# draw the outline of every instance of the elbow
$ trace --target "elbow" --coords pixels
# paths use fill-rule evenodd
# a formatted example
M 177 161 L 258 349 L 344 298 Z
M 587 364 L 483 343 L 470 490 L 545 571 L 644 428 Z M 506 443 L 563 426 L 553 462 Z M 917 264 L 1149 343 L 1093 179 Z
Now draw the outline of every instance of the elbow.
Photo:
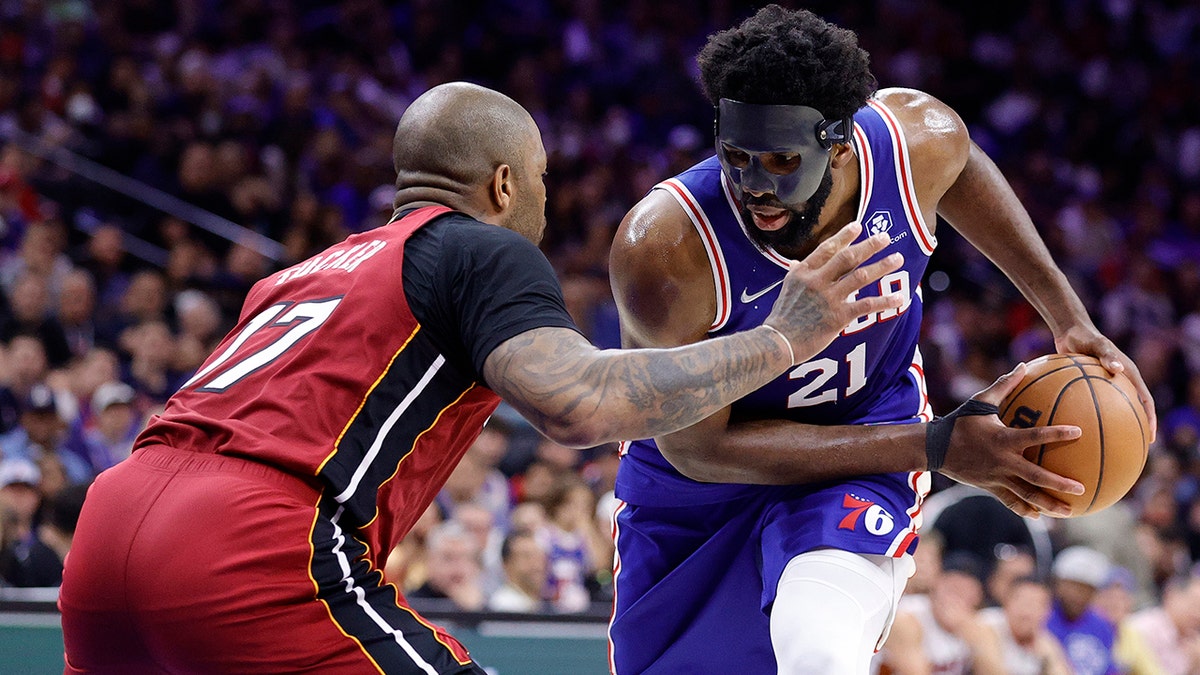
M 603 425 L 594 419 L 559 419 L 557 420 L 544 420 L 539 429 L 543 435 L 562 446 L 573 448 L 590 448 L 614 440 L 619 440 L 614 432 L 609 432 Z
M 695 452 L 668 451 L 659 444 L 663 457 L 682 475 L 691 480 L 703 483 L 726 483 L 739 482 L 736 477 L 714 458 Z

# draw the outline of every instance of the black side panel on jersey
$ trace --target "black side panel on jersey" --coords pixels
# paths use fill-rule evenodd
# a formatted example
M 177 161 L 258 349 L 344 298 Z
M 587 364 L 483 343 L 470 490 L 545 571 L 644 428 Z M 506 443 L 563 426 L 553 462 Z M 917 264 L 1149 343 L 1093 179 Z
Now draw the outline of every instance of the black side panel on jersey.
M 419 327 L 410 340 L 400 349 L 338 441 L 336 451 L 319 473 L 333 489 L 336 501 L 343 504 L 349 513 L 346 524 L 356 527 L 364 526 L 374 518 L 379 487 L 394 474 L 400 462 L 413 448 L 418 437 L 435 423 L 440 413 L 475 384 L 474 379 L 466 375 L 455 365 L 448 362 L 434 336 Z

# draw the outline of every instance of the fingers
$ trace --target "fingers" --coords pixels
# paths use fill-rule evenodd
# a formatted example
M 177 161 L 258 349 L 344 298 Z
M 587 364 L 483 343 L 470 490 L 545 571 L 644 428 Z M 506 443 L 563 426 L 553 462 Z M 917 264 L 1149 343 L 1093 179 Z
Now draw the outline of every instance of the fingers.
M 903 295 L 893 293 L 880 296 L 870 296 L 849 302 L 846 306 L 848 314 L 852 317 L 862 317 L 902 306 L 906 299 Z
M 1069 517 L 1072 513 L 1071 506 L 1046 492 L 1021 483 L 1015 483 L 1006 486 L 1003 491 L 1007 493 L 1001 500 L 1009 508 L 1020 515 L 1037 519 L 1043 513 L 1057 517 Z
M 1148 442 L 1153 443 L 1156 437 L 1157 427 L 1157 418 L 1155 404 L 1152 396 L 1140 373 L 1139 369 L 1130 360 L 1129 367 L 1125 372 L 1134 385 L 1138 395 L 1138 399 L 1146 414 L 1149 426 L 1149 435 Z
M 867 260 L 888 246 L 891 239 L 885 234 L 878 234 L 867 238 L 861 242 L 841 248 L 821 269 L 822 273 L 827 275 L 831 283 L 839 280 L 848 275 L 853 277 L 852 273 Z M 867 278 L 867 279 L 850 290 L 856 290 L 869 282 L 879 277 Z
M 1019 435 L 1019 440 L 1025 448 L 1035 447 L 1078 439 L 1082 434 L 1080 427 L 1072 425 L 1052 425 L 1054 426 L 1034 427 L 1016 430 Z
M 1082 495 L 1085 490 L 1084 486 L 1079 482 L 1048 470 L 1033 462 L 1025 461 L 1015 469 L 1016 479 L 1034 489 L 1043 489 L 1073 495 Z
M 988 388 L 976 394 L 973 398 L 982 402 L 998 406 L 1017 386 L 1025 375 L 1026 369 L 1025 363 L 1021 362 L 1011 371 L 1001 376 Z
M 887 274 L 900 268 L 904 261 L 903 255 L 899 253 L 894 253 L 874 263 L 856 268 L 838 280 L 835 285 L 835 291 L 839 294 L 844 294 L 848 296 L 870 284 L 877 281 Z M 885 295 L 898 297 L 901 302 L 904 298 L 895 293 L 885 294 Z
M 861 233 L 862 225 L 856 221 L 848 224 L 836 233 L 817 246 L 815 250 L 803 260 L 811 269 L 817 269 L 823 267 L 838 253 L 850 245 Z

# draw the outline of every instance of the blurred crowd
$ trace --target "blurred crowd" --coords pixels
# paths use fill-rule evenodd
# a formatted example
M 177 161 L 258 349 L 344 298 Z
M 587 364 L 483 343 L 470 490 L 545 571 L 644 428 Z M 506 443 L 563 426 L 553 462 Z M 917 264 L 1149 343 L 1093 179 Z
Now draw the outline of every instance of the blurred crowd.
M 549 156 L 546 252 L 559 273 L 573 317 L 598 345 L 619 344 L 608 279 L 607 250 L 623 213 L 652 186 L 710 153 L 712 114 L 695 81 L 694 56 L 709 33 L 735 24 L 758 4 L 726 0 L 697 1 L 687 10 L 649 0 L 420 0 L 392 5 L 381 0 L 0 0 L 0 497 L 4 498 L 2 579 L 11 584 L 51 584 L 88 480 L 126 455 L 140 426 L 192 372 L 234 321 L 249 285 L 271 271 L 302 260 L 348 234 L 384 224 L 392 211 L 391 142 L 395 124 L 409 101 L 433 84 L 462 78 L 497 88 L 521 102 L 540 124 Z M 952 10 L 933 0 L 878 0 L 854 3 L 818 1 L 802 5 L 858 33 L 880 85 L 926 89 L 960 111 L 975 139 L 1001 166 L 1100 327 L 1135 359 L 1155 396 L 1161 426 L 1144 478 L 1109 517 L 1135 535 L 1123 566 L 1136 575 L 1136 607 L 1156 607 L 1200 556 L 1200 189 L 1200 100 L 1191 84 L 1200 78 L 1200 6 L 1181 0 L 1027 0 Z M 503 409 L 413 534 L 394 553 L 388 572 L 414 596 L 446 597 L 465 608 L 576 612 L 608 594 L 614 447 L 576 452 L 539 439 L 517 416 Z M 948 410 L 1019 361 L 1054 351 L 1052 335 L 1003 275 L 945 226 L 922 291 L 928 308 L 922 346 L 934 409 Z M 283 244 L 276 256 L 102 187 L 37 151 L 37 144 L 70 152 Z M 1047 531 L 1055 551 L 1085 537 L 1072 522 Z

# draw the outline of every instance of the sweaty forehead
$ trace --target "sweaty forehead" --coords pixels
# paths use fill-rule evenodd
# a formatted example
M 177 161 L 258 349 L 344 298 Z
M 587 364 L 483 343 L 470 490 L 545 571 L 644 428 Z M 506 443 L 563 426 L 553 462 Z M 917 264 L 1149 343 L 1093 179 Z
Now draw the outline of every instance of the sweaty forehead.
M 718 136 L 721 141 L 750 152 L 766 152 L 814 150 L 823 150 L 816 137 L 815 128 L 824 118 L 821 112 L 806 106 L 768 105 L 746 104 L 721 98 L 718 111 Z

